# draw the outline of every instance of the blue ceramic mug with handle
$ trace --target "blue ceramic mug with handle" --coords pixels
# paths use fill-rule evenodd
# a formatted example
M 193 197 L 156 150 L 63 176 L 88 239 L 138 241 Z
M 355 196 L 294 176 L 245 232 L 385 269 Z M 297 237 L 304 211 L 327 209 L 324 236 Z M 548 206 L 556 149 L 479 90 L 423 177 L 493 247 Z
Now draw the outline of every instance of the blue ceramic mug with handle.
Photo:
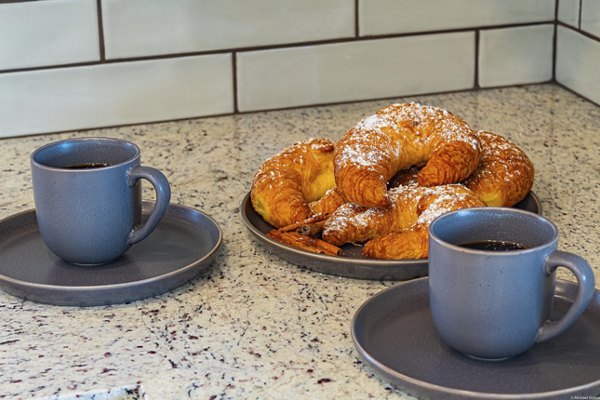
M 552 222 L 539 215 L 518 209 L 484 207 L 455 211 L 438 217 L 429 226 L 429 284 L 430 304 L 434 325 L 444 342 L 458 351 L 474 358 L 489 360 L 500 360 L 515 356 L 526 351 L 536 343 L 548 340 L 560 334 L 570 327 L 590 303 L 595 291 L 594 274 L 588 263 L 582 258 L 574 254 L 557 250 L 558 229 Z M 570 269 L 578 280 L 578 295 L 567 313 L 558 321 L 549 321 L 554 293 L 556 269 L 561 266 Z
M 123 255 L 130 246 L 146 238 L 156 227 L 167 211 L 170 201 L 170 188 L 167 178 L 159 170 L 141 165 L 140 149 L 133 143 L 115 138 L 76 138 L 50 143 L 35 150 L 30 158 L 36 217 L 42 240 L 53 253 L 65 261 L 76 264 L 99 264 L 109 262 Z M 147 221 L 141 226 L 141 179 L 148 180 L 155 188 L 156 200 L 154 208 Z

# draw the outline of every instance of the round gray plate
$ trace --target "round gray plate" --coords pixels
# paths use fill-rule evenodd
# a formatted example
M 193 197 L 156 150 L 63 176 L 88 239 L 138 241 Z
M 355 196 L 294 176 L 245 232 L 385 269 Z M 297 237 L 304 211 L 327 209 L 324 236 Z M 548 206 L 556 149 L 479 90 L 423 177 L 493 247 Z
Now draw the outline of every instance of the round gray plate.
M 0 221 L 0 289 L 15 296 L 36 302 L 59 305 L 87 306 L 123 303 L 142 299 L 169 291 L 185 283 L 206 269 L 218 254 L 222 241 L 222 232 L 214 220 L 196 209 L 172 204 L 154 232 L 145 240 L 131 247 L 125 255 L 113 262 L 97 266 L 77 266 L 64 262 L 49 251 L 42 241 L 38 229 L 34 210 L 25 211 Z M 143 219 L 147 217 L 154 203 L 143 202 Z
M 266 234 L 274 228 L 263 220 L 261 216 L 253 209 L 250 199 L 249 192 L 243 199 L 240 210 L 244 223 L 252 234 L 271 252 L 285 261 L 317 272 L 334 275 L 359 279 L 378 280 L 407 280 L 427 275 L 427 259 L 397 260 L 385 260 L 371 259 L 361 255 L 362 246 L 348 244 L 342 247 L 344 255 L 336 257 L 318 254 L 309 252 L 286 245 L 269 238 Z M 534 193 L 530 192 L 524 200 L 513 207 L 530 211 L 541 215 L 542 211 L 541 205 Z
M 596 398 L 600 393 L 600 292 L 596 292 L 591 304 L 573 326 L 565 333 L 547 342 L 537 344 L 529 351 L 513 359 L 499 362 L 478 361 L 464 356 L 445 345 L 436 332 L 431 319 L 428 298 L 428 277 L 390 287 L 372 297 L 359 308 L 352 321 L 352 336 L 359 356 L 383 378 L 414 395 L 430 399 L 550 399 Z M 553 319 L 557 319 L 564 314 L 575 297 L 577 285 L 558 279 Z

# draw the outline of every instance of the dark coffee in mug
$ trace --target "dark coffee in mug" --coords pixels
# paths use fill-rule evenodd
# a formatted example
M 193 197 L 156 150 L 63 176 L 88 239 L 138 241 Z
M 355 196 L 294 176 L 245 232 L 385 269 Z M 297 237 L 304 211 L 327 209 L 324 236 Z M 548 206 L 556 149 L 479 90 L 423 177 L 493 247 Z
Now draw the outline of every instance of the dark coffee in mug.
M 63 168 L 68 169 L 90 169 L 103 168 L 111 165 L 108 163 L 85 163 L 83 164 L 71 165 L 63 167 Z
M 487 240 L 485 241 L 480 241 L 464 243 L 459 245 L 461 247 L 467 248 L 475 250 L 492 251 L 506 251 L 523 250 L 528 248 L 523 244 L 504 241 Z

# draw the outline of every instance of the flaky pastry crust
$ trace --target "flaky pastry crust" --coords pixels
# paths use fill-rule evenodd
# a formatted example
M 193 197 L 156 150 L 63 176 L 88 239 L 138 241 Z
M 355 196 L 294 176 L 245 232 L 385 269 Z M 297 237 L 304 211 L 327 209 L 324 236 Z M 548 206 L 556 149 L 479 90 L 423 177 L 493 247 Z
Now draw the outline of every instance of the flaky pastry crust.
M 530 191 L 533 185 L 535 172 L 533 164 L 523 150 L 504 137 L 488 131 L 478 131 L 477 135 L 481 143 L 482 149 L 481 159 L 475 172 L 464 181 L 464 185 L 474 192 L 489 206 L 513 206 L 524 198 Z
M 462 183 L 480 197 L 488 206 L 505 207 L 513 206 L 524 198 L 530 191 L 533 185 L 535 172 L 533 164 L 524 151 L 508 139 L 500 135 L 487 131 L 478 131 L 476 134 L 481 144 L 481 154 L 480 161 L 475 171 Z M 417 183 L 419 168 L 411 168 L 399 172 L 390 180 L 390 187 Z
M 326 222 L 323 229 L 323 239 L 335 245 L 340 246 L 346 243 L 367 243 L 363 249 L 363 253 L 369 257 L 391 259 L 418 258 L 427 257 L 427 241 L 422 239 L 424 234 L 427 239 L 427 227 L 436 217 L 444 213 L 459 209 L 485 206 L 484 202 L 470 190 L 459 184 L 453 184 L 431 187 L 427 187 L 414 184 L 390 189 L 391 206 L 384 208 L 368 208 L 351 203 L 347 203 L 338 208 Z M 383 240 L 378 239 L 390 234 L 395 234 Z
M 371 258 L 400 260 L 401 259 L 422 259 L 428 257 L 428 239 L 429 241 L 428 226 L 416 225 L 412 227 L 399 232 L 395 232 L 380 236 L 366 243 L 362 250 L 363 254 Z
M 312 138 L 305 141 L 299 142 L 283 150 L 265 161 L 254 177 L 251 190 L 251 201 L 254 209 L 267 222 L 275 227 L 283 227 L 309 218 L 313 214 L 310 203 L 321 199 L 326 192 L 335 186 L 333 166 L 334 143 L 328 139 L 320 138 Z
M 479 161 L 480 146 L 477 138 L 465 121 L 449 112 L 439 108 L 411 103 L 391 105 L 364 119 L 346 133 L 336 145 L 334 161 L 336 186 L 347 201 L 367 207 L 385 207 L 390 205 L 387 189 L 387 183 L 398 171 L 416 165 L 424 165 L 418 176 L 419 183 L 424 186 L 432 186 L 458 182 L 467 178 L 475 169 Z
M 313 214 L 320 214 L 327 215 L 333 213 L 340 206 L 346 202 L 337 188 L 335 187 L 330 189 L 319 199 L 308 204 Z

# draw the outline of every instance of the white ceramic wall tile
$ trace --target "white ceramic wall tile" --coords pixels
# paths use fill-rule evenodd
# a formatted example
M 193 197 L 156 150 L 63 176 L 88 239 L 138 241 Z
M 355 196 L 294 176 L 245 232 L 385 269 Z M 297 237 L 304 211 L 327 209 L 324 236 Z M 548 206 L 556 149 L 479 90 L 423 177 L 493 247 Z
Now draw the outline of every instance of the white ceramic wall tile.
M 107 58 L 120 58 L 172 53 L 179 53 L 311 41 L 354 36 L 354 0 L 256 0 L 250 1 L 228 0 L 179 0 L 175 2 L 171 0 L 102 0 L 106 52 Z
M 0 137 L 86 128 L 175 119 L 233 112 L 233 93 L 231 56 L 227 54 L 213 55 L 97 65 L 0 74 Z
M 99 60 L 99 47 L 96 0 L 54 0 L 52 1 L 38 1 L 0 4 L 0 70 L 23 68 L 84 62 Z
M 554 24 L 521 27 L 484 30 L 480 31 L 479 72 L 479 80 L 480 86 L 485 87 L 544 82 L 552 79 Z
M 555 0 L 447 0 L 359 0 L 359 35 L 371 35 L 439 30 L 481 26 L 534 22 L 553 21 L 555 17 Z
M 579 14 L 580 0 L 559 0 L 558 9 L 558 19 L 559 21 L 574 27 L 578 27 L 579 21 Z
M 399 96 L 403 95 L 468 89 L 474 86 L 474 55 L 475 49 L 473 32 L 455 33 L 363 41 L 260 51 L 240 52 L 237 59 L 238 104 L 240 111 L 256 110 Z
M 599 78 L 600 55 L 600 42 L 596 41 L 570 29 L 559 26 L 557 34 L 556 80 L 567 87 L 600 105 L 600 82 Z
M 581 25 L 581 29 L 595 36 L 600 37 L 600 0 L 583 0 L 582 5 Z

